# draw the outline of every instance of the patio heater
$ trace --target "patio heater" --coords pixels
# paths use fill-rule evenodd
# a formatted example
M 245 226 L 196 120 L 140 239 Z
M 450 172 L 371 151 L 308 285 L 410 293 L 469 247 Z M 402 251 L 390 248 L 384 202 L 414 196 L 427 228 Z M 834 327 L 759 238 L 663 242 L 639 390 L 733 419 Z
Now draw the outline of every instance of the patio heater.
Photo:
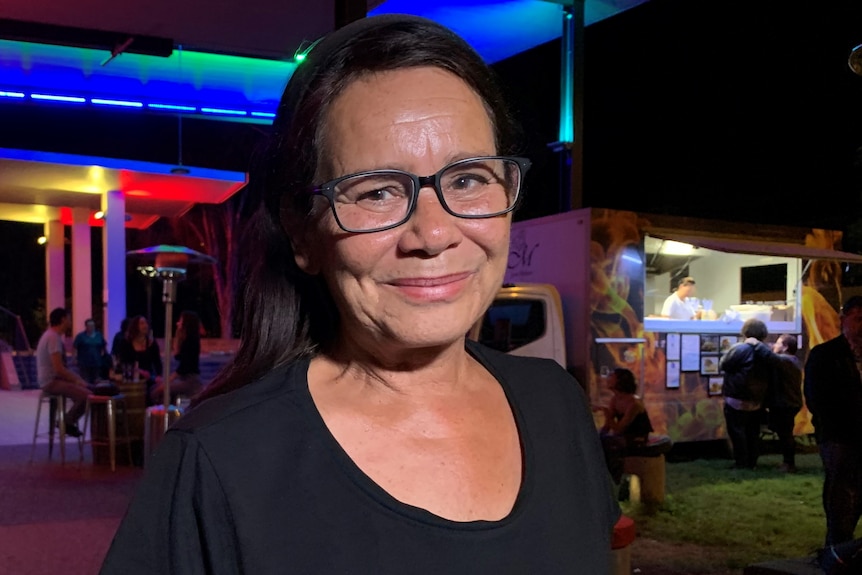
M 164 387 L 163 404 L 147 408 L 145 424 L 145 459 L 151 454 L 171 424 L 178 419 L 182 412 L 181 407 L 172 405 L 170 399 L 169 377 L 171 372 L 172 348 L 173 306 L 176 298 L 176 284 L 185 278 L 188 265 L 192 263 L 217 263 L 215 258 L 183 246 L 158 245 L 127 252 L 127 256 L 133 257 L 150 265 L 154 269 L 153 276 L 161 280 L 163 285 L 162 300 L 165 305 L 165 333 L 163 355 L 163 381 Z

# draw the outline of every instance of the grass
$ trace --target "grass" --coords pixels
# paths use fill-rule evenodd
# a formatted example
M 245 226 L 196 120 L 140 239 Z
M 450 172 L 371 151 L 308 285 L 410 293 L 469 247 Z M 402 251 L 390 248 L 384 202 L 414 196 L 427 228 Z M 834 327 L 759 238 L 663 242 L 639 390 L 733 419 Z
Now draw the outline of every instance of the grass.
M 740 572 L 746 565 L 773 559 L 810 556 L 822 543 L 825 532 L 825 520 L 821 504 L 822 466 L 818 455 L 809 448 L 796 457 L 798 473 L 786 474 L 779 471 L 780 456 L 773 454 L 761 456 L 757 470 L 733 470 L 729 459 L 695 459 L 690 461 L 668 462 L 666 468 L 666 502 L 658 508 L 627 502 L 620 503 L 624 513 L 634 519 L 640 540 L 662 542 L 660 546 L 651 553 L 649 545 L 634 545 L 632 553 L 632 566 L 642 565 L 642 573 L 652 573 L 648 565 L 662 565 L 676 569 L 681 573 L 718 574 Z

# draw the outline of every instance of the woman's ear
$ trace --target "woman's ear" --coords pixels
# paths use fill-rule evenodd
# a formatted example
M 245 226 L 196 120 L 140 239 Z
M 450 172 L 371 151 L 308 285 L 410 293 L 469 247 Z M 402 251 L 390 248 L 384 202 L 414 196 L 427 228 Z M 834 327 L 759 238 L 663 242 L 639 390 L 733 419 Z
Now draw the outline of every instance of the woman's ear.
M 291 238 L 291 244 L 295 262 L 300 269 L 307 274 L 312 275 L 318 275 L 320 271 L 318 262 L 320 258 L 315 258 L 304 237 L 301 239 Z

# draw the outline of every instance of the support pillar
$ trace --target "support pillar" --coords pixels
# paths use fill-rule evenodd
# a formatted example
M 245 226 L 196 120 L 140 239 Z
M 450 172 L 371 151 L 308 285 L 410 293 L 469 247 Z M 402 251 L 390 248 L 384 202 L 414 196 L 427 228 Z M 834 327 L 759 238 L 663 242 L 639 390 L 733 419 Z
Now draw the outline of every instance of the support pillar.
M 93 313 L 92 304 L 93 299 L 92 284 L 91 229 L 89 225 L 89 218 L 90 210 L 86 208 L 72 208 L 72 215 L 73 220 L 71 232 L 72 242 L 71 256 L 72 278 L 72 333 L 76 334 L 83 329 L 85 319 L 92 317 Z
M 559 170 L 558 207 L 559 213 L 581 208 L 583 204 L 583 71 L 584 49 L 585 0 L 561 0 L 562 12 L 560 92 L 559 139 L 547 145 L 554 152 L 558 154 Z
M 45 259 L 46 269 L 46 317 L 53 309 L 65 306 L 65 232 L 63 223 L 57 219 L 44 223 L 44 234 L 47 238 Z
M 108 342 L 119 331 L 122 320 L 127 316 L 126 299 L 126 247 L 125 224 L 125 198 L 122 191 L 109 191 L 103 193 L 101 206 L 104 213 L 103 242 L 103 304 L 104 308 L 103 321 L 103 332 Z

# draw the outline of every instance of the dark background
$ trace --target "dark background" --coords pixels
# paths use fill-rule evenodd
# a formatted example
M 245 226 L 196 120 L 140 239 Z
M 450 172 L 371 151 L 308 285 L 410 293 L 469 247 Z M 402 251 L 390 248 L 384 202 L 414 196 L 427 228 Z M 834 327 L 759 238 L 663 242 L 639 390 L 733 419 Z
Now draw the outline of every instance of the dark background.
M 779 224 L 844 230 L 846 250 L 862 252 L 862 152 L 862 80 L 846 64 L 851 49 L 862 42 L 862 0 L 825 0 L 818 3 L 766 0 L 738 4 L 683 0 L 653 0 L 585 29 L 583 206 L 720 219 L 750 225 Z M 0 146 L 173 163 L 179 158 L 178 119 L 132 111 L 95 111 L 11 103 L 0 105 Z M 561 156 L 547 147 L 559 134 L 560 42 L 554 41 L 494 65 L 525 129 L 524 153 L 533 160 L 525 204 L 515 216 L 520 219 L 559 212 L 561 203 Z M 34 240 L 42 233 L 41 226 L 0 222 L 0 269 L 6 278 L 0 282 L 0 305 L 27 318 L 28 328 L 38 335 L 44 323 L 44 251 Z M 188 118 L 182 121 L 182 161 L 188 165 L 244 171 L 268 131 L 268 126 Z M 179 286 L 178 307 L 211 308 L 204 281 L 192 275 Z M 145 281 L 129 276 L 129 313 L 146 313 Z M 157 235 L 168 227 L 157 224 L 152 231 L 129 231 L 128 249 L 159 243 Z M 159 285 L 151 303 L 156 332 L 161 332 Z M 94 293 L 101 293 L 101 270 L 94 270 Z M 101 235 L 94 232 L 94 253 L 100 253 Z

